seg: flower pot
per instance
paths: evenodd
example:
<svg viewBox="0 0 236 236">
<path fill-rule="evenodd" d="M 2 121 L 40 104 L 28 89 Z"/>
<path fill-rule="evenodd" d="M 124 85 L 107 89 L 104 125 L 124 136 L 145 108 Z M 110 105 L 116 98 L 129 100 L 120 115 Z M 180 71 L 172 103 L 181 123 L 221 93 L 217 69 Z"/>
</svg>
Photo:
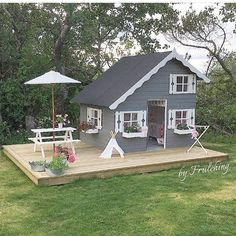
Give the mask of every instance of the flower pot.
<svg viewBox="0 0 236 236">
<path fill-rule="evenodd" d="M 59 169 L 55 169 L 45 168 L 47 174 L 50 176 L 54 177 L 55 176 L 59 176 L 63 174 L 64 174 L 64 169 L 63 168 Z"/>
<path fill-rule="evenodd" d="M 87 129 L 85 133 L 88 134 L 97 134 L 98 133 L 98 129 L 88 129 L 88 131 Z"/>
<path fill-rule="evenodd" d="M 63 123 L 58 123 L 58 128 L 61 129 L 63 128 Z"/>
<path fill-rule="evenodd" d="M 30 167 L 31 165 L 31 170 L 37 172 L 44 172 L 45 170 L 45 169 L 44 165 L 40 165 L 32 162 L 29 162 Z"/>
<path fill-rule="evenodd" d="M 122 136 L 125 138 L 143 138 L 147 137 L 147 134 L 142 132 L 130 132 L 132 133 L 123 132 Z"/>
<path fill-rule="evenodd" d="M 174 129 L 174 133 L 177 134 L 182 135 L 191 134 L 193 130 L 194 129 L 182 129 L 184 130 L 178 129 Z"/>
</svg>

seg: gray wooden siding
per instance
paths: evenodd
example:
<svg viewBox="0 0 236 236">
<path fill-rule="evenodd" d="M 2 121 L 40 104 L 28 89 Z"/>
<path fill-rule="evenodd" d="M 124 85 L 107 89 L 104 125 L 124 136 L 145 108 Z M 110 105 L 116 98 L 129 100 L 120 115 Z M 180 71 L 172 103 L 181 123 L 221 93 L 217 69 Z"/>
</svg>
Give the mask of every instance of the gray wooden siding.
<svg viewBox="0 0 236 236">
<path fill-rule="evenodd" d="M 80 133 L 80 137 L 81 141 L 97 146 L 103 149 L 107 144 L 110 139 L 110 131 L 113 130 L 114 130 L 114 111 L 112 111 L 108 108 L 95 106 L 93 105 L 88 105 L 80 104 L 80 122 L 85 121 L 87 121 L 87 107 L 97 108 L 102 110 L 102 128 L 99 132 L 98 134 L 85 134 L 81 132 Z"/>
<path fill-rule="evenodd" d="M 117 107 L 116 111 L 128 111 L 143 110 L 147 110 L 147 101 L 154 99 L 167 99 L 167 110 L 172 109 L 188 109 L 195 108 L 196 102 L 196 94 L 169 94 L 169 80 L 170 74 L 193 74 L 190 70 L 182 65 L 182 63 L 175 60 L 171 60 L 162 68 L 155 74 L 151 77 L 149 81 L 145 82 L 142 87 L 138 89 L 122 103 Z M 167 141 L 166 146 L 167 148 L 189 146 L 193 142 L 190 137 L 190 135 L 180 135 L 174 134 L 172 129 L 167 129 L 166 137 Z M 147 140 L 144 138 L 128 139 L 124 138 L 119 135 L 117 139 L 119 143 L 124 150 L 131 151 L 135 151 L 146 150 L 146 146 Z M 168 111 L 167 114 L 168 117 Z"/>
</svg>

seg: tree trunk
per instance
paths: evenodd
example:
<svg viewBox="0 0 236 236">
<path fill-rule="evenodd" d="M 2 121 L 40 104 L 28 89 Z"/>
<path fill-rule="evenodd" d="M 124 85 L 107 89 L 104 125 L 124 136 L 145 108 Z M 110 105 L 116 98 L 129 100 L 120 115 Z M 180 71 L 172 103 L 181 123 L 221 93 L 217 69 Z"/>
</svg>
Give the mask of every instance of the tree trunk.
<svg viewBox="0 0 236 236">
<path fill-rule="evenodd" d="M 63 50 L 66 39 L 67 36 L 71 28 L 71 15 L 70 13 L 66 13 L 65 19 L 64 22 L 61 23 L 61 30 L 59 36 L 56 41 L 54 51 L 54 60 L 56 68 L 56 70 L 62 74 L 65 74 L 65 66 L 62 58 Z M 68 90 L 66 85 L 62 84 L 60 88 L 60 95 L 58 99 L 57 100 L 57 112 L 61 114 L 64 113 L 64 102 L 68 95 Z"/>
<path fill-rule="evenodd" d="M 29 133 L 31 130 L 31 129 L 35 128 L 36 124 L 35 123 L 35 118 L 33 116 L 29 115 L 28 114 L 25 118 L 26 129 Z"/>
</svg>

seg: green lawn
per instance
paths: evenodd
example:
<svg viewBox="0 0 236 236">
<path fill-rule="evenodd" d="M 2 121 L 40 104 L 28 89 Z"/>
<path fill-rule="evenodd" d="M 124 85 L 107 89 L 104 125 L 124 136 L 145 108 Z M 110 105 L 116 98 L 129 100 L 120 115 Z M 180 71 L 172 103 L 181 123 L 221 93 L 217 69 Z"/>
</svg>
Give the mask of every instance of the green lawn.
<svg viewBox="0 0 236 236">
<path fill-rule="evenodd" d="M 236 235 L 236 144 L 212 144 L 208 143 L 206 147 L 221 151 L 228 152 L 230 156 L 230 170 L 226 175 L 222 175 L 222 171 L 208 174 L 199 174 L 187 177 L 183 183 L 178 177 L 179 170 L 164 171 L 150 174 L 118 177 L 107 179 L 81 180 L 64 186 L 42 187 L 37 187 L 10 161 L 0 152 L 0 235 L 18 236 L 23 235 L 31 235 L 35 236 L 42 235 L 116 235 L 177 235 L 181 236 L 198 235 Z"/>
</svg>

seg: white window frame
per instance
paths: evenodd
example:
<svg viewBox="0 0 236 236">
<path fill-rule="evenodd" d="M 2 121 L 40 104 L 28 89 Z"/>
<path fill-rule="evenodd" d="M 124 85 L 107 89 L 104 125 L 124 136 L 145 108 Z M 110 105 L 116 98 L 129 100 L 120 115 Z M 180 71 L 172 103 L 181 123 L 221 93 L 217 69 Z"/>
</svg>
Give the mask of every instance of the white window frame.
<svg viewBox="0 0 236 236">
<path fill-rule="evenodd" d="M 189 113 L 188 115 L 189 111 L 187 110 L 180 110 L 178 111 L 179 110 L 175 111 L 175 126 L 177 126 L 179 124 L 185 124 L 190 125 L 187 123 L 189 123 L 188 119 L 189 121 Z M 177 117 L 177 112 L 181 113 L 180 114 L 180 117 Z M 177 120 L 181 122 L 177 124 Z M 183 116 L 185 113 L 186 115 L 185 117 Z M 183 123 L 184 122 L 186 123 Z"/>
<path fill-rule="evenodd" d="M 175 129 L 177 125 L 176 124 L 176 112 L 182 112 L 186 111 L 187 113 L 185 120 L 186 118 L 186 124 L 189 126 L 194 126 L 195 124 L 195 109 L 170 109 L 168 113 L 168 129 Z"/>
<path fill-rule="evenodd" d="M 124 132 L 124 121 L 124 115 L 127 113 L 131 113 L 131 119 L 130 121 L 126 121 L 129 122 L 136 122 L 136 120 L 134 121 L 132 121 L 132 117 L 132 113 L 137 113 L 137 122 L 140 127 L 146 127 L 146 118 L 147 120 L 146 113 L 147 115 L 146 110 L 141 110 L 137 111 L 120 111 L 115 113 L 115 131 L 118 132 Z"/>
<path fill-rule="evenodd" d="M 137 125 L 140 125 L 139 120 L 139 113 L 137 112 L 124 112 L 123 115 L 124 116 L 123 119 L 123 125 L 125 128 L 125 124 L 129 124 L 129 127 L 133 125 L 133 123 L 137 123 Z M 125 120 L 125 115 L 128 114 L 129 114 L 130 118 L 129 116 L 130 119 L 129 120 Z M 136 114 L 137 115 L 137 119 L 133 119 L 133 114 Z"/>
<path fill-rule="evenodd" d="M 102 110 L 100 109 L 89 107 L 87 107 L 87 123 L 90 122 L 92 122 L 94 124 L 93 120 L 97 119 L 95 120 L 97 120 L 97 124 L 99 125 L 95 126 L 98 129 L 102 129 Z M 97 117 L 94 116 L 95 112 L 97 112 Z"/>
<path fill-rule="evenodd" d="M 170 75 L 169 88 L 169 93 L 172 94 L 192 94 L 196 93 L 196 75 L 192 74 L 172 74 Z M 181 84 L 177 83 L 177 77 L 182 77 L 182 82 Z M 177 91 L 177 85 L 182 85 L 182 91 Z M 188 77 L 188 79 L 187 83 L 184 83 L 184 77 Z M 187 85 L 187 91 L 183 91 L 184 89 L 184 85 Z"/>
</svg>

